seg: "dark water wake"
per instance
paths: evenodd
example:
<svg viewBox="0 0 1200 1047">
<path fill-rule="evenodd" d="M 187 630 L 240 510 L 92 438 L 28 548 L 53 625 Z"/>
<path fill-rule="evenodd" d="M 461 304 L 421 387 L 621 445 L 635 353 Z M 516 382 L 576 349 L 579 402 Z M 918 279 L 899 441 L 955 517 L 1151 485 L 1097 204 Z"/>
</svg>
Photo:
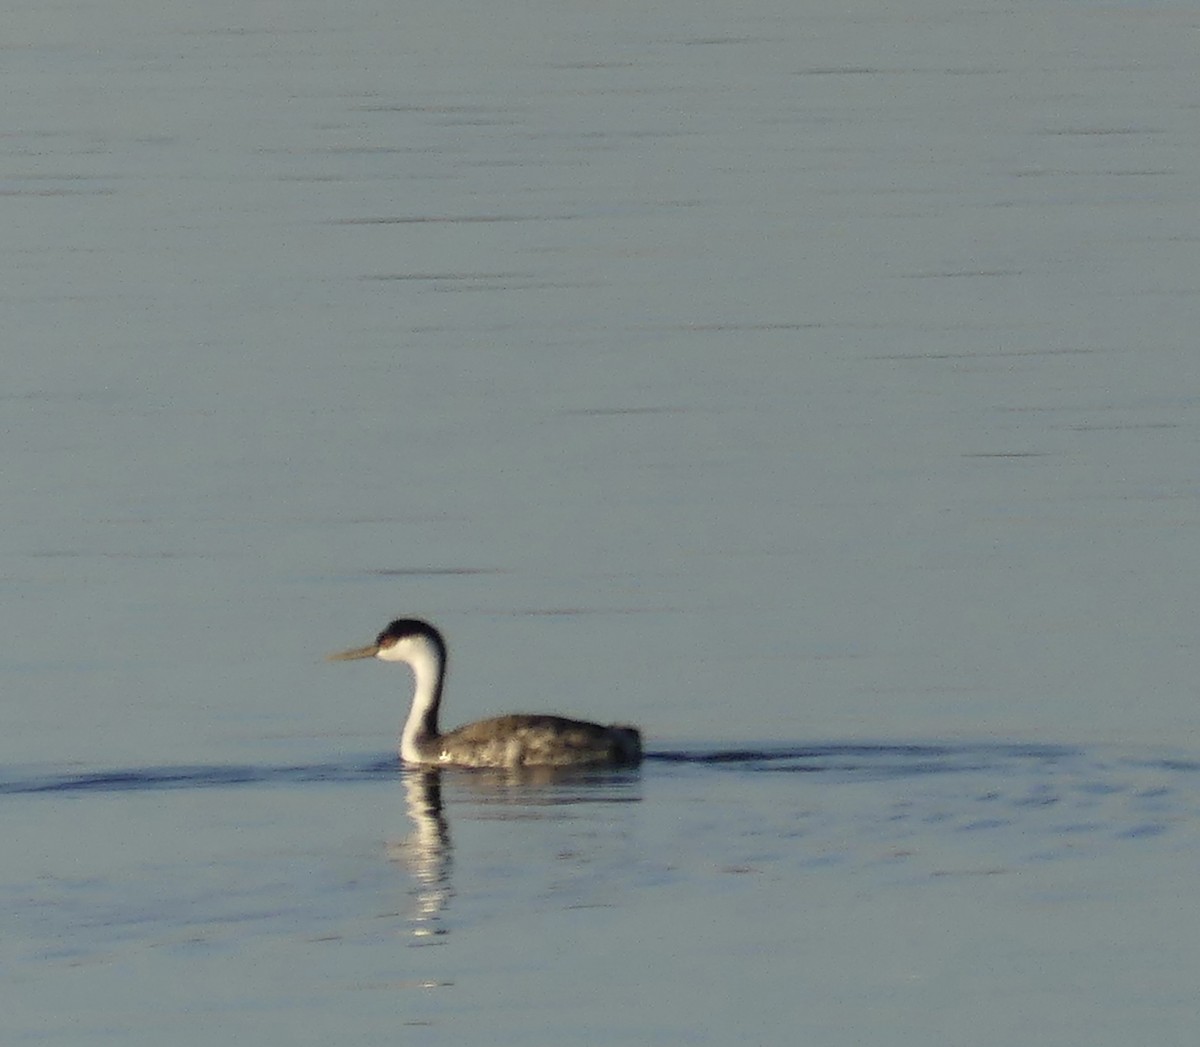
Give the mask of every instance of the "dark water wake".
<svg viewBox="0 0 1200 1047">
<path fill-rule="evenodd" d="M 60 772 L 45 770 L 16 774 L 0 772 L 0 795 L 63 793 L 103 793 L 215 788 L 245 786 L 304 784 L 322 782 L 348 783 L 394 776 L 399 769 L 394 757 L 367 763 L 337 763 L 288 766 L 236 765 L 181 765 Z"/>
<path fill-rule="evenodd" d="M 645 754 L 647 769 L 711 768 L 740 773 L 791 773 L 828 776 L 838 780 L 879 781 L 934 775 L 1071 771 L 1103 776 L 1105 770 L 1137 768 L 1200 778 L 1200 757 L 1159 753 L 1128 754 L 1068 745 L 984 743 L 883 744 L 875 743 L 792 745 L 774 743 L 726 749 L 716 746 L 655 750 Z M 65 771 L 48 767 L 0 769 L 0 795 L 83 794 L 365 782 L 393 779 L 405 773 L 393 755 L 338 762 L 296 765 L 175 765 Z M 591 769 L 585 775 L 603 780 L 609 772 Z M 639 772 L 625 769 L 611 773 L 626 776 Z"/>
<path fill-rule="evenodd" d="M 962 744 L 918 743 L 902 744 L 880 743 L 836 743 L 793 746 L 768 744 L 729 749 L 703 747 L 650 753 L 647 759 L 666 763 L 719 765 L 741 771 L 787 773 L 832 774 L 870 780 L 1000 769 L 1008 765 L 1040 766 L 1066 762 L 1085 755 L 1079 747 L 1043 744 L 966 743 Z"/>
</svg>

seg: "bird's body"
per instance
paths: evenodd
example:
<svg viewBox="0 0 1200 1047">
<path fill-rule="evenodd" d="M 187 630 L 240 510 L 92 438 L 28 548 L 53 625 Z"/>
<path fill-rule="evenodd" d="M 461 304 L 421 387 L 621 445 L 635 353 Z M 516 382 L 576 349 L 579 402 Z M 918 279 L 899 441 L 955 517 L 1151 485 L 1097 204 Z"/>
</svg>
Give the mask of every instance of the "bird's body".
<svg viewBox="0 0 1200 1047">
<path fill-rule="evenodd" d="M 414 619 L 397 619 L 381 632 L 374 644 L 329 656 L 334 660 L 376 657 L 383 661 L 402 662 L 410 666 L 414 677 L 414 691 L 410 710 L 401 734 L 399 750 L 403 762 L 420 766 L 523 767 L 616 766 L 638 764 L 642 755 L 640 734 L 635 728 L 621 725 L 604 725 L 545 714 L 509 714 L 461 726 L 444 734 L 439 732 L 437 720 L 446 666 L 446 646 L 439 632 L 428 623 Z"/>
</svg>

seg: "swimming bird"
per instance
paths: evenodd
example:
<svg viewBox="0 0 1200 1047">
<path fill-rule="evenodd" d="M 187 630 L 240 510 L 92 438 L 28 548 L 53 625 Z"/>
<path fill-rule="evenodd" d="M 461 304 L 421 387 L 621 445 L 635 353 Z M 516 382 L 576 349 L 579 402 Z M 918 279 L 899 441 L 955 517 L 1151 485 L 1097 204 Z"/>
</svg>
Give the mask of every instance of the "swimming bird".
<svg viewBox="0 0 1200 1047">
<path fill-rule="evenodd" d="M 392 621 L 370 645 L 329 655 L 331 661 L 372 658 L 407 664 L 413 673 L 414 690 L 409 713 L 400 736 L 399 755 L 406 764 L 426 766 L 502 767 L 550 767 L 635 765 L 642 757 L 641 736 L 637 728 L 621 725 L 606 725 L 543 714 L 509 714 L 465 725 L 443 734 L 438 731 L 438 715 L 447 661 L 446 641 L 433 625 L 418 619 L 402 618 Z"/>
</svg>

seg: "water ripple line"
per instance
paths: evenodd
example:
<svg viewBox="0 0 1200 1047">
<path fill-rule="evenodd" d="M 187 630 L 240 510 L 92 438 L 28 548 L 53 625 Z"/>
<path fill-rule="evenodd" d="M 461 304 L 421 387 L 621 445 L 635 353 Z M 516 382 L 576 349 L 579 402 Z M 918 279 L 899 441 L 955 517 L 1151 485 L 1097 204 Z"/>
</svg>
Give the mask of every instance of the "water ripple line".
<svg viewBox="0 0 1200 1047">
<path fill-rule="evenodd" d="M 824 774 L 841 780 L 880 781 L 897 779 L 1001 771 L 1010 767 L 1073 768 L 1106 777 L 1103 769 L 1119 766 L 1188 777 L 1200 774 L 1200 759 L 1185 754 L 1093 752 L 1079 746 L 1044 743 L 873 743 L 769 744 L 725 748 L 710 745 L 647 751 L 644 764 L 664 769 L 702 768 L 752 774 Z M 189 764 L 66 771 L 44 766 L 0 769 L 0 796 L 111 793 L 262 786 L 350 783 L 395 779 L 407 772 L 391 754 L 335 762 L 291 765 L 221 764 Z"/>
</svg>

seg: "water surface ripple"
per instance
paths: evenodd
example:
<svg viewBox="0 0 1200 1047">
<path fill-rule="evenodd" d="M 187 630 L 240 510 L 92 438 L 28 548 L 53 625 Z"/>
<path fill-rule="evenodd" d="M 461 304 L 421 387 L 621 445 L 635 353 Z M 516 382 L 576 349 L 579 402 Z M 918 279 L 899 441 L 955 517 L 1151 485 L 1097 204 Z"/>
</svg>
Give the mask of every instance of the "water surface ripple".
<svg viewBox="0 0 1200 1047">
<path fill-rule="evenodd" d="M 883 781 L 929 775 L 1002 774 L 1019 777 L 1032 773 L 1076 775 L 1088 768 L 1100 778 L 1136 768 L 1194 777 L 1200 770 L 1200 759 L 1185 754 L 1147 751 L 1137 755 L 1064 744 L 996 743 L 876 743 L 770 743 L 729 748 L 702 746 L 647 751 L 645 761 L 650 773 L 660 766 L 704 767 L 749 774 L 765 772 L 823 775 L 840 780 Z M 0 795 L 115 792 L 199 789 L 241 786 L 355 782 L 381 780 L 406 773 L 393 756 L 387 755 L 333 762 L 290 765 L 223 764 L 186 764 L 66 771 L 44 767 L 11 768 L 0 774 Z M 514 771 L 512 775 L 535 784 L 566 780 L 611 780 L 615 775 L 636 776 L 638 771 L 583 769 Z M 478 776 L 490 773 L 456 768 L 451 773 Z"/>
</svg>

